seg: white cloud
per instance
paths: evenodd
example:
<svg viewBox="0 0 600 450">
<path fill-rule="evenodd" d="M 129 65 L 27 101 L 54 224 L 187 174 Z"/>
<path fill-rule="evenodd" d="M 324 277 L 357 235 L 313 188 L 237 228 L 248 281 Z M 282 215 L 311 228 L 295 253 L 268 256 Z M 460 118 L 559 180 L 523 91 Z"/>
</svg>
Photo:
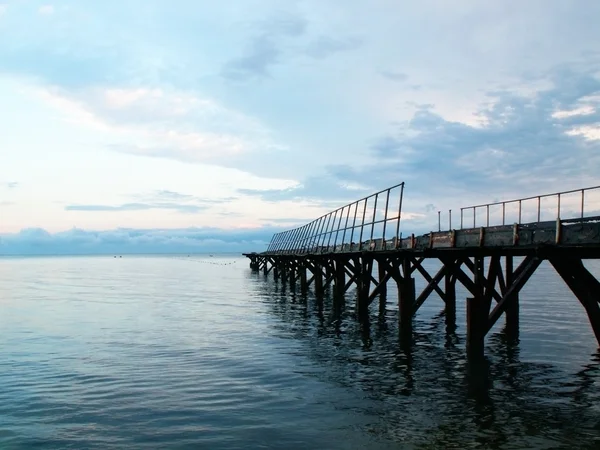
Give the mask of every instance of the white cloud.
<svg viewBox="0 0 600 450">
<path fill-rule="evenodd" d="M 7 10 L 7 5 L 3 4 L 0 4 L 0 16 L 2 16 Z"/>
<path fill-rule="evenodd" d="M 42 15 L 51 15 L 53 14 L 55 10 L 53 5 L 47 4 L 49 5 L 43 5 L 38 9 L 38 13 Z"/>
<path fill-rule="evenodd" d="M 567 132 L 568 135 L 577 136 L 577 135 L 582 136 L 586 139 L 591 141 L 600 140 L 600 125 L 596 126 L 587 126 L 577 127 Z"/>
<path fill-rule="evenodd" d="M 264 150 L 281 149 L 273 141 L 270 131 L 256 120 L 239 112 L 231 110 L 208 98 L 203 98 L 194 93 L 175 90 L 134 88 L 103 88 L 95 87 L 69 91 L 55 87 L 39 91 L 47 101 L 66 113 L 68 120 L 106 132 L 112 132 L 119 142 L 111 145 L 112 149 L 135 155 L 172 158 L 188 162 L 203 162 L 231 164 L 231 157 Z"/>
<path fill-rule="evenodd" d="M 586 105 L 588 106 L 583 106 L 572 110 L 564 111 L 558 111 L 551 115 L 554 118 L 566 118 L 581 115 L 589 115 L 594 113 L 595 109 L 590 105 Z"/>
</svg>

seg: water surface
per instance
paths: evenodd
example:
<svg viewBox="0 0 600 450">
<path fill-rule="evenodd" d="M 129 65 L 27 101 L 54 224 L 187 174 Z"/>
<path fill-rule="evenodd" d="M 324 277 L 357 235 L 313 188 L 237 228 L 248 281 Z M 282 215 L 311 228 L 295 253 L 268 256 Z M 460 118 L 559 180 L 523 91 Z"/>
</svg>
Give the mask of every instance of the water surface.
<svg viewBox="0 0 600 450">
<path fill-rule="evenodd" d="M 459 292 L 456 333 L 446 333 L 441 301 L 432 295 L 416 318 L 414 344 L 409 350 L 398 345 L 396 292 L 392 284 L 384 316 L 374 306 L 369 330 L 353 321 L 351 297 L 340 321 L 331 315 L 331 299 L 326 297 L 322 309 L 312 294 L 305 296 L 248 269 L 248 261 L 237 257 L 183 256 L 0 258 L 0 448 L 207 448 L 216 449 L 255 448 L 598 448 L 600 444 L 600 356 L 583 308 L 549 266 L 543 264 L 522 293 L 520 342 L 516 345 L 505 340 L 501 319 L 486 342 L 487 361 L 472 365 L 465 359 L 464 292 Z M 599 276 L 599 265 L 587 264 Z"/>
</svg>

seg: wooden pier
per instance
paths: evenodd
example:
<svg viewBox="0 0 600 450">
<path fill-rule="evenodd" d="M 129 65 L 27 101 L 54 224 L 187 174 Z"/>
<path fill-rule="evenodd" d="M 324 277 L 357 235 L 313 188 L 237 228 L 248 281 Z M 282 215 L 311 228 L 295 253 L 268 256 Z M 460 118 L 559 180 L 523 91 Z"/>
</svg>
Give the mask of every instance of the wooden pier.
<svg viewBox="0 0 600 450">
<path fill-rule="evenodd" d="M 597 340 L 600 346 L 600 283 L 583 264 L 584 259 L 600 259 L 600 186 L 577 190 L 467 207 L 460 210 L 460 227 L 452 229 L 452 211 L 448 212 L 448 230 L 441 231 L 441 215 L 438 211 L 438 231 L 402 237 L 401 227 L 404 182 L 334 210 L 303 226 L 274 235 L 266 252 L 245 254 L 253 271 L 262 271 L 305 292 L 312 288 L 319 299 L 329 285 L 333 287 L 333 310 L 340 310 L 350 289 L 356 286 L 355 309 L 358 320 L 368 321 L 370 306 L 379 298 L 379 308 L 385 308 L 388 283 L 394 280 L 398 293 L 399 323 L 401 338 L 408 343 L 412 335 L 413 317 L 432 293 L 436 292 L 444 302 L 446 324 L 455 325 L 457 304 L 456 285 L 461 283 L 470 295 L 466 300 L 467 322 L 467 352 L 470 357 L 483 357 L 485 337 L 501 316 L 505 315 L 507 335 L 517 338 L 519 325 L 519 293 L 542 262 L 548 260 L 585 309 Z M 429 273 L 422 263 L 428 259 L 435 259 L 441 263 L 437 273 Z M 417 293 L 414 276 L 420 273 L 427 283 L 422 291 Z M 550 215 L 553 220 L 541 220 Z"/>
</svg>

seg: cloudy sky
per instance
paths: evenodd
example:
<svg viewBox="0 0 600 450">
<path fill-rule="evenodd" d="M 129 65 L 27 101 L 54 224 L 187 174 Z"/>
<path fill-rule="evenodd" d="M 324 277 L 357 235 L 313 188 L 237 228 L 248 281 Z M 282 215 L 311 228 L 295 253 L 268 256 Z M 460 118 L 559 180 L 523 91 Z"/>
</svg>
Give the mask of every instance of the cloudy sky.
<svg viewBox="0 0 600 450">
<path fill-rule="evenodd" d="M 273 231 L 302 223 L 360 196 L 405 180 L 405 232 L 428 230 L 437 222 L 437 211 L 478 203 L 600 184 L 600 3 L 596 0 L 463 1 L 335 0 L 170 0 L 68 1 L 0 0 L 0 253 L 260 250 Z"/>
</svg>

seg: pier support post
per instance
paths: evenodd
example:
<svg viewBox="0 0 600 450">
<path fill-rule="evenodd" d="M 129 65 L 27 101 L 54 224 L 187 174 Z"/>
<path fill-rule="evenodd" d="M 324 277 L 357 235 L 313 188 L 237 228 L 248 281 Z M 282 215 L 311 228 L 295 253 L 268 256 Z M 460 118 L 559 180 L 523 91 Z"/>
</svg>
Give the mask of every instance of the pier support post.
<svg viewBox="0 0 600 450">
<path fill-rule="evenodd" d="M 377 261 L 378 267 L 378 273 L 379 277 L 378 277 L 380 285 L 379 304 L 379 311 L 381 315 L 385 314 L 387 298 L 387 282 L 385 281 L 386 273 L 385 265 L 380 262 L 382 261 Z"/>
<path fill-rule="evenodd" d="M 456 328 L 456 278 L 455 274 L 448 270 L 445 276 L 445 315 L 446 329 L 450 332 L 454 332 Z"/>
<path fill-rule="evenodd" d="M 562 278 L 576 296 L 585 309 L 599 346 L 600 346 L 600 283 L 585 267 L 581 259 L 571 258 L 550 259 L 551 263 Z"/>
<path fill-rule="evenodd" d="M 515 291 L 511 296 L 507 305 L 505 313 L 506 324 L 505 325 L 505 334 L 508 341 L 517 341 L 519 334 L 519 291 Z M 506 280 L 506 287 L 513 285 L 514 279 L 513 256 L 506 256 L 505 262 Z"/>
<path fill-rule="evenodd" d="M 258 262 L 256 258 L 257 257 L 252 257 L 250 261 L 250 267 L 252 271 L 258 271 Z"/>
<path fill-rule="evenodd" d="M 345 300 L 344 296 L 345 294 L 345 288 L 346 278 L 345 269 L 346 261 L 340 258 L 335 260 L 334 295 L 334 311 L 336 315 L 339 315 L 342 311 Z"/>
<path fill-rule="evenodd" d="M 300 279 L 301 291 L 302 293 L 306 293 L 308 289 L 307 276 L 307 270 L 306 266 L 305 261 L 303 258 L 299 264 L 299 271 Z"/>
<path fill-rule="evenodd" d="M 334 270 L 332 270 L 332 262 L 329 260 L 328 260 L 326 265 L 325 266 L 325 282 L 329 281 L 331 278 L 333 274 Z"/>
<path fill-rule="evenodd" d="M 467 298 L 467 356 L 472 359 L 479 359 L 484 357 L 484 341 L 487 327 L 488 313 L 484 296 L 484 257 L 474 257 L 474 296 Z"/>
<path fill-rule="evenodd" d="M 268 259 L 267 257 L 263 257 L 263 272 L 265 276 L 268 274 Z"/>
<path fill-rule="evenodd" d="M 314 261 L 314 274 L 315 292 L 317 296 L 317 297 L 321 298 L 323 295 L 323 280 L 322 267 L 319 261 Z"/>
<path fill-rule="evenodd" d="M 356 258 L 354 262 L 358 274 L 357 279 L 357 302 L 356 309 L 359 320 L 363 321 L 368 318 L 368 308 L 371 274 L 372 264 L 373 260 L 372 257 L 363 255 L 361 258 Z"/>
<path fill-rule="evenodd" d="M 403 269 L 403 275 L 398 286 L 399 320 L 399 325 L 401 340 L 407 342 L 412 338 L 412 332 L 413 313 L 416 295 L 415 283 L 415 279 L 411 277 L 410 259 L 406 258 L 402 261 Z"/>
<path fill-rule="evenodd" d="M 287 265 L 287 261 L 284 259 L 280 261 L 280 276 L 282 283 L 286 284 L 289 275 Z"/>
<path fill-rule="evenodd" d="M 298 261 L 294 258 L 290 260 L 289 259 L 288 265 L 289 263 L 289 271 L 290 287 L 294 292 L 296 285 L 296 284 L 297 262 Z"/>
</svg>

